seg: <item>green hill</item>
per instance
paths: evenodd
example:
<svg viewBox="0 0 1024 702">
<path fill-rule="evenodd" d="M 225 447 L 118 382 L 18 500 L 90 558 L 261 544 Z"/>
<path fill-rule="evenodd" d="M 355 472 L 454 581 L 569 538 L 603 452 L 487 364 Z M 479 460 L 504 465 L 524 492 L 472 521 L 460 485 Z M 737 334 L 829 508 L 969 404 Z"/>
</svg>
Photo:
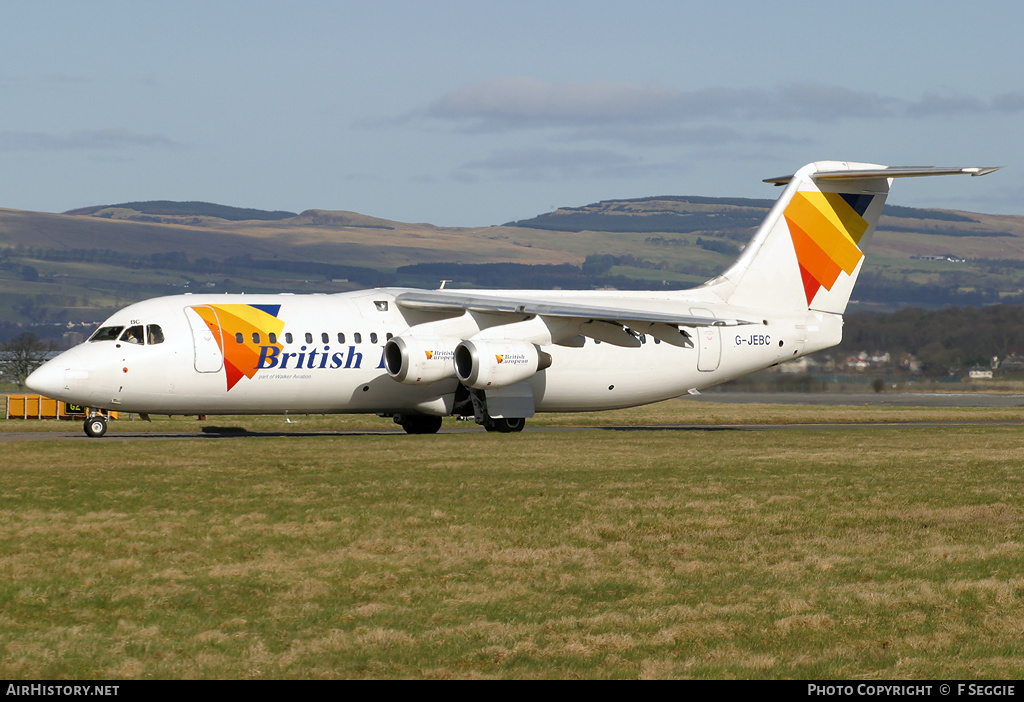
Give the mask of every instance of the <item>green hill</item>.
<svg viewBox="0 0 1024 702">
<path fill-rule="evenodd" d="M 208 217 L 232 221 L 259 220 L 263 221 L 284 219 L 297 216 L 296 213 L 281 211 L 266 211 L 257 209 L 239 208 L 203 202 L 145 201 L 83 208 L 66 212 L 71 215 L 89 215 L 110 218 L 150 217 L 157 216 L 190 217 Z"/>
<path fill-rule="evenodd" d="M 663 196 L 634 199 L 605 201 L 581 207 L 566 207 L 525 220 L 510 222 L 507 226 L 574 232 L 589 231 L 689 233 L 706 231 L 745 232 L 759 225 L 775 201 L 765 199 L 693 197 L 689 196 Z M 884 212 L 887 217 L 963 223 L 978 223 L 975 219 L 965 215 L 947 211 L 887 206 Z"/>
</svg>

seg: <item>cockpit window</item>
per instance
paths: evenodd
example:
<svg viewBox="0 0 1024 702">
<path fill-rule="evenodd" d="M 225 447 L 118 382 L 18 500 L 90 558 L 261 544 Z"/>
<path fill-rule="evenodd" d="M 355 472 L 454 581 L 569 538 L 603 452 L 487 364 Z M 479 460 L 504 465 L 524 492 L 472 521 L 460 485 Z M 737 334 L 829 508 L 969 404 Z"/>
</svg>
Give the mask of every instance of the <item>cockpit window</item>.
<svg viewBox="0 0 1024 702">
<path fill-rule="evenodd" d="M 163 343 L 164 339 L 164 335 L 160 326 L 155 324 L 151 324 L 147 326 L 147 344 L 151 345 Z"/>
<path fill-rule="evenodd" d="M 128 343 L 137 344 L 143 344 L 143 325 L 134 325 L 125 330 L 123 334 L 121 335 L 120 340 Z"/>
<path fill-rule="evenodd" d="M 102 327 L 95 332 L 89 340 L 91 342 L 116 340 L 124 328 L 123 326 L 112 326 L 108 327 Z"/>
</svg>

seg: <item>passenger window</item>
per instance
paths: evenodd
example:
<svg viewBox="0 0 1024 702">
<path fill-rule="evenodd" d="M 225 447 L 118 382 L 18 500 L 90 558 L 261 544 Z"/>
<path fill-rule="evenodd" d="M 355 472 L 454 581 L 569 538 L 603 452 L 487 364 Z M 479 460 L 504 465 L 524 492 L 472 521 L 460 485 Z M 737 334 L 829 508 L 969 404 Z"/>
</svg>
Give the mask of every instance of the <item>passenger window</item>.
<svg viewBox="0 0 1024 702">
<path fill-rule="evenodd" d="M 260 334 L 257 332 L 253 332 L 252 335 L 252 340 L 254 344 L 258 345 L 261 343 L 260 338 Z"/>
<path fill-rule="evenodd" d="M 161 326 L 154 324 L 147 325 L 147 344 L 153 345 L 163 343 L 164 337 Z"/>
<path fill-rule="evenodd" d="M 305 332 L 305 339 L 306 343 L 312 343 L 312 334 L 307 332 L 306 334 Z"/>
<path fill-rule="evenodd" d="M 328 333 L 321 333 L 321 339 L 323 344 L 325 344 L 329 343 L 329 337 Z"/>
<path fill-rule="evenodd" d="M 270 344 L 276 344 L 277 342 L 277 337 L 275 333 L 271 332 L 268 335 L 268 339 Z"/>
<path fill-rule="evenodd" d="M 245 342 L 244 341 L 243 333 L 239 332 L 235 334 L 235 339 L 237 344 L 241 345 Z"/>
<path fill-rule="evenodd" d="M 122 341 L 133 344 L 143 344 L 143 329 L 142 325 L 136 325 L 128 328 L 122 335 L 120 339 Z"/>
<path fill-rule="evenodd" d="M 294 343 L 293 342 L 293 338 L 292 334 L 289 332 L 285 334 L 285 343 L 290 344 Z"/>
<path fill-rule="evenodd" d="M 124 328 L 123 326 L 113 326 L 109 327 L 103 327 L 97 330 L 89 340 L 91 342 L 116 340 Z"/>
<path fill-rule="evenodd" d="M 389 332 L 387 333 L 386 334 L 386 340 L 388 341 L 392 339 L 393 338 L 393 334 Z"/>
<path fill-rule="evenodd" d="M 361 333 L 358 333 L 358 332 L 353 334 L 354 343 L 359 344 L 361 343 Z"/>
<path fill-rule="evenodd" d="M 378 335 L 375 333 L 371 333 L 370 336 L 370 342 L 376 344 L 378 340 Z"/>
<path fill-rule="evenodd" d="M 338 342 L 344 344 L 345 342 L 345 334 L 340 332 L 337 334 Z"/>
</svg>

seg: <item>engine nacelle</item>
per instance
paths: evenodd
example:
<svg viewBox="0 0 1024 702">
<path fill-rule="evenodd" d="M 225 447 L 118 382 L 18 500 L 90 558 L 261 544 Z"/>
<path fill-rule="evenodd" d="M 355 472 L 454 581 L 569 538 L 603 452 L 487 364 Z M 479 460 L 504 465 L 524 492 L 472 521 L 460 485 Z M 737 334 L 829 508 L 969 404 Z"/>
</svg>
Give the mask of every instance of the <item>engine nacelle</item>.
<svg viewBox="0 0 1024 702">
<path fill-rule="evenodd" d="M 455 375 L 466 385 L 475 389 L 502 388 L 527 379 L 551 365 L 551 356 L 530 342 L 506 340 L 499 341 L 481 340 L 466 340 L 457 345 L 454 358 Z"/>
<path fill-rule="evenodd" d="M 384 350 L 384 364 L 389 375 L 397 381 L 411 385 L 432 383 L 456 376 L 453 361 L 455 347 L 461 341 L 456 338 L 428 337 L 421 338 L 413 336 L 408 337 L 396 336 L 388 341 Z"/>
</svg>

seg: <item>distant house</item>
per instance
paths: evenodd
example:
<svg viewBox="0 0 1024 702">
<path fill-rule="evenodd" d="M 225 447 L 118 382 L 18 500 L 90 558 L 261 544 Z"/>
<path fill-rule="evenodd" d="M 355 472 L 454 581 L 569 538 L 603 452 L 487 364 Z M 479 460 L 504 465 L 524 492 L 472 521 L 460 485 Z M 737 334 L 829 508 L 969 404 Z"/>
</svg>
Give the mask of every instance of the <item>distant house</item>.
<svg viewBox="0 0 1024 702">
<path fill-rule="evenodd" d="M 1011 354 L 1000 362 L 1000 370 L 1005 371 L 1019 371 L 1024 370 L 1024 358 L 1016 354 Z"/>
<path fill-rule="evenodd" d="M 888 367 L 892 364 L 892 358 L 890 353 L 886 352 L 877 351 L 870 353 L 861 350 L 858 354 L 846 357 L 843 363 L 846 369 L 856 371 L 865 371 L 869 369 L 884 369 Z"/>
<path fill-rule="evenodd" d="M 921 365 L 919 360 L 912 353 L 905 353 L 900 357 L 898 365 L 900 369 L 913 373 L 919 373 L 921 370 Z"/>
<path fill-rule="evenodd" d="M 784 362 L 777 367 L 777 372 L 785 374 L 804 374 L 820 372 L 824 369 L 822 364 L 810 356 L 806 356 L 790 361 Z"/>
</svg>

